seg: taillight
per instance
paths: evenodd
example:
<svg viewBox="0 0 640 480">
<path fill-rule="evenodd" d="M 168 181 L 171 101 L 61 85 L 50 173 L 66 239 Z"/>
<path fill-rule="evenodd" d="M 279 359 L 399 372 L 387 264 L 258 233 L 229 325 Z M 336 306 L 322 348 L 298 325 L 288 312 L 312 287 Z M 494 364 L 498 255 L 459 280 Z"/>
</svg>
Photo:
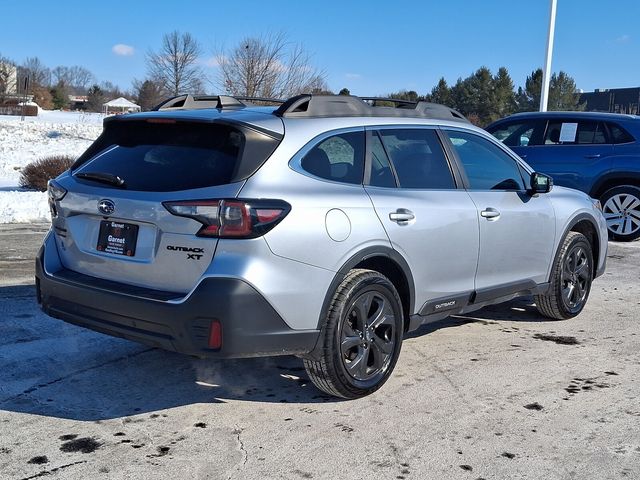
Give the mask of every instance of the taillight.
<svg viewBox="0 0 640 480">
<path fill-rule="evenodd" d="M 67 190 L 62 187 L 53 180 L 49 180 L 47 189 L 48 195 L 48 202 L 50 210 L 51 216 L 53 218 L 57 217 L 58 213 L 56 203 L 57 202 L 63 199 L 67 192 Z"/>
<path fill-rule="evenodd" d="M 266 233 L 278 224 L 290 211 L 290 205 L 282 200 L 262 200 L 222 199 L 220 200 L 199 200 L 166 202 L 162 203 L 168 211 L 174 215 L 191 218 L 201 223 L 203 227 L 197 232 L 197 236 L 206 237 L 231 238 L 253 238 L 258 237 Z"/>
</svg>

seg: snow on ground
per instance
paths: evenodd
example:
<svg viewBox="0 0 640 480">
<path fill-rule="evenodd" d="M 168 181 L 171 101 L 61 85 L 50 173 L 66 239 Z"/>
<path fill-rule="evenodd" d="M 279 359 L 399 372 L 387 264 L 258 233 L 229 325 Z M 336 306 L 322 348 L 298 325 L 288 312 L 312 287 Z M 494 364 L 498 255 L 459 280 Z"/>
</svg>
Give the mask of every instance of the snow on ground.
<svg viewBox="0 0 640 480">
<path fill-rule="evenodd" d="M 18 191 L 0 191 L 0 223 L 15 223 L 44 222 L 50 220 L 49 210 L 47 196 L 46 192 L 24 191 Z"/>
<path fill-rule="evenodd" d="M 20 116 L 0 115 L 0 223 L 17 223 L 49 220 L 49 216 L 46 193 L 27 191 L 19 188 L 20 170 L 29 163 L 45 156 L 61 154 L 77 157 L 98 137 L 102 130 L 103 115 L 99 114 L 78 112 L 42 111 L 37 117 L 26 117 L 22 122 Z"/>
</svg>

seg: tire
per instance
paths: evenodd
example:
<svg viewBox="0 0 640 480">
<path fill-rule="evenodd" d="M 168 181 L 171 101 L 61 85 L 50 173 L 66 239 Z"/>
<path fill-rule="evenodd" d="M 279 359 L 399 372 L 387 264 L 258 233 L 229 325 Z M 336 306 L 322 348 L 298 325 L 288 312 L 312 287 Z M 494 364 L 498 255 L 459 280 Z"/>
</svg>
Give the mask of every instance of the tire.
<svg viewBox="0 0 640 480">
<path fill-rule="evenodd" d="M 304 359 L 305 368 L 310 378 L 317 388 L 331 395 L 347 399 L 353 399 L 365 396 L 379 389 L 391 375 L 400 353 L 404 328 L 403 312 L 399 296 L 393 284 L 384 276 L 376 271 L 361 269 L 355 269 L 350 271 L 335 291 L 331 301 L 320 341 L 322 342 L 319 361 Z"/>
<path fill-rule="evenodd" d="M 569 232 L 565 238 L 556 256 L 552 270 L 549 290 L 544 294 L 534 296 L 538 311 L 543 315 L 552 319 L 563 320 L 575 317 L 582 311 L 589 297 L 594 270 L 592 248 L 590 243 L 583 234 L 576 232 Z"/>
<path fill-rule="evenodd" d="M 601 196 L 600 201 L 603 207 L 603 211 L 604 215 L 607 220 L 607 227 L 610 240 L 621 241 L 632 241 L 640 238 L 640 188 L 630 185 L 624 185 L 609 189 Z"/>
</svg>

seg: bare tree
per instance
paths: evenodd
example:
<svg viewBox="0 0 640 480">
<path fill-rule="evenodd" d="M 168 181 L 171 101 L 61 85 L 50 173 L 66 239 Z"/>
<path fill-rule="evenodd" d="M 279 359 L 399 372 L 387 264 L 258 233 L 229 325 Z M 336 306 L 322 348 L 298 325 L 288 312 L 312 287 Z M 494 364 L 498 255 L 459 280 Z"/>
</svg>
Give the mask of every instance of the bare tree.
<svg viewBox="0 0 640 480">
<path fill-rule="evenodd" d="M 83 67 L 79 66 L 73 66 L 68 68 L 69 84 L 75 89 L 79 91 L 86 91 L 89 86 L 95 81 L 94 75 L 87 69 Z"/>
<path fill-rule="evenodd" d="M 223 91 L 236 95 L 267 97 L 286 97 L 305 92 L 326 91 L 327 87 L 324 73 L 311 66 L 311 57 L 300 44 L 290 43 L 284 33 L 276 33 L 263 36 L 246 38 L 228 53 L 222 52 L 217 55 L 220 71 L 218 82 Z"/>
<path fill-rule="evenodd" d="M 125 93 L 120 90 L 118 86 L 109 81 L 103 81 L 99 85 L 104 94 L 108 99 L 112 99 L 125 96 Z"/>
<path fill-rule="evenodd" d="M 22 67 L 23 72 L 22 75 L 29 77 L 31 85 L 36 86 L 48 87 L 51 83 L 51 71 L 42 63 L 38 57 L 29 57 L 23 62 Z"/>
<path fill-rule="evenodd" d="M 191 34 L 174 31 L 163 36 L 162 44 L 158 52 L 149 51 L 146 58 L 148 74 L 166 90 L 174 95 L 182 93 L 201 93 L 203 88 L 203 73 L 197 62 L 202 50 L 197 40 Z"/>
<path fill-rule="evenodd" d="M 62 66 L 57 66 L 51 70 L 52 77 L 53 79 L 53 83 L 57 85 L 62 84 L 67 86 L 70 85 L 70 76 L 68 67 Z"/>
</svg>

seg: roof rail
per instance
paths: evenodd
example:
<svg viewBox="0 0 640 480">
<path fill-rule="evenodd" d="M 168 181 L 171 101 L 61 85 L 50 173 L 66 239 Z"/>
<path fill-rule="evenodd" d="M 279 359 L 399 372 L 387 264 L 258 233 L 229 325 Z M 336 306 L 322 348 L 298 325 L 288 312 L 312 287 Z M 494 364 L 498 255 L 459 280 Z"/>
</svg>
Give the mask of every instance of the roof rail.
<svg viewBox="0 0 640 480">
<path fill-rule="evenodd" d="M 417 102 L 415 101 L 400 99 L 391 98 L 377 97 L 357 97 L 366 102 L 371 102 L 371 106 L 379 106 L 375 103 L 383 102 L 388 103 L 392 103 L 396 104 L 400 107 L 402 105 L 416 105 Z"/>
<path fill-rule="evenodd" d="M 343 95 L 316 95 L 304 94 L 290 98 L 273 113 L 278 116 L 292 118 L 353 117 L 357 116 L 370 117 L 411 117 L 437 119 L 470 123 L 460 112 L 443 105 L 423 101 L 415 102 L 406 100 L 371 97 L 359 97 Z M 373 106 L 380 101 L 397 103 L 398 107 L 378 106 Z M 365 101 L 371 101 L 374 105 L 370 105 Z"/>
<path fill-rule="evenodd" d="M 231 96 L 220 95 L 214 96 L 184 94 L 172 97 L 162 102 L 151 110 L 156 111 L 182 109 L 194 109 L 215 108 L 219 109 L 238 108 L 244 108 L 246 105 L 239 100 Z"/>
<path fill-rule="evenodd" d="M 235 95 L 232 97 L 243 102 L 258 102 L 269 103 L 282 104 L 286 102 L 286 100 L 282 99 L 262 97 L 242 96 L 237 96 Z"/>
</svg>

